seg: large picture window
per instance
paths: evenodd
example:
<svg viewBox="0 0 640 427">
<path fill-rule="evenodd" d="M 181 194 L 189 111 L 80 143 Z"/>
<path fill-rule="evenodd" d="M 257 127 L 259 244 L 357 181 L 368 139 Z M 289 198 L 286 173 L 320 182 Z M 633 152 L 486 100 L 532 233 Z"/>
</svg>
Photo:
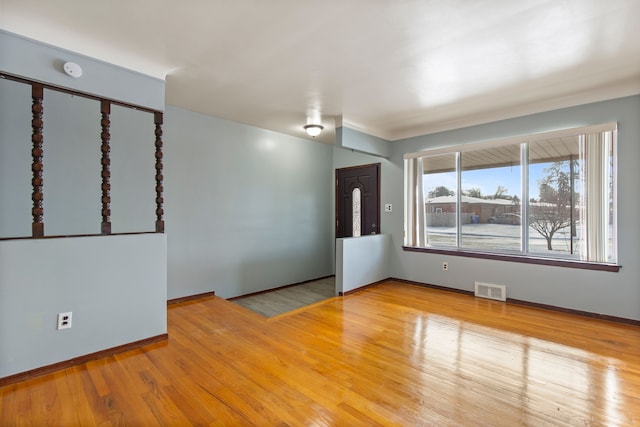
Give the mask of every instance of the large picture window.
<svg viewBox="0 0 640 427">
<path fill-rule="evenodd" d="M 424 151 L 405 155 L 405 247 L 506 255 L 535 259 L 550 259 L 601 264 L 616 264 L 616 166 L 615 151 L 617 128 L 615 123 Z"/>
</svg>

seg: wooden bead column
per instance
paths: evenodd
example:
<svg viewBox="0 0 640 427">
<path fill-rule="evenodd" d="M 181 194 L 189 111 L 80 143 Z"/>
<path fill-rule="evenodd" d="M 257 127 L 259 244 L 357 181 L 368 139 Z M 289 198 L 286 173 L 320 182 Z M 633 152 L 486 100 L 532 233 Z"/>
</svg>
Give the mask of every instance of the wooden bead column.
<svg viewBox="0 0 640 427">
<path fill-rule="evenodd" d="M 33 219 L 32 226 L 32 237 L 36 238 L 44 236 L 43 207 L 43 120 L 43 104 L 42 106 L 44 88 L 42 84 L 33 83 L 32 86 L 32 187 L 32 215 Z"/>
</svg>

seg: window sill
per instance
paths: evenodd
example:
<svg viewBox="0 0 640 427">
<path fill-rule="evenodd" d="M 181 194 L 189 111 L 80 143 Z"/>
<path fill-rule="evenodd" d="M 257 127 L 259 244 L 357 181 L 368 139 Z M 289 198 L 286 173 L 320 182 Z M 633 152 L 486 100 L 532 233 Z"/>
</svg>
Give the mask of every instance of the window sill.
<svg viewBox="0 0 640 427">
<path fill-rule="evenodd" d="M 478 252 L 458 249 L 428 248 L 421 247 L 403 246 L 403 251 L 437 254 L 484 259 L 542 265 L 571 268 L 615 272 L 619 272 L 621 265 L 596 263 L 580 261 L 546 258 L 542 258 L 520 255 L 505 254 Z"/>
</svg>

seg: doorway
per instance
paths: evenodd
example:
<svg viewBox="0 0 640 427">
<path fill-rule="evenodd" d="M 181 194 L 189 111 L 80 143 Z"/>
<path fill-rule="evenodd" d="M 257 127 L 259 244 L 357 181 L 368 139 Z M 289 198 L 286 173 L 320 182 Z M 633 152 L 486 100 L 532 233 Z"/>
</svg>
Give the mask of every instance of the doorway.
<svg viewBox="0 0 640 427">
<path fill-rule="evenodd" d="M 380 163 L 367 165 L 336 169 L 336 238 L 345 237 L 354 237 L 379 233 L 380 227 Z"/>
</svg>

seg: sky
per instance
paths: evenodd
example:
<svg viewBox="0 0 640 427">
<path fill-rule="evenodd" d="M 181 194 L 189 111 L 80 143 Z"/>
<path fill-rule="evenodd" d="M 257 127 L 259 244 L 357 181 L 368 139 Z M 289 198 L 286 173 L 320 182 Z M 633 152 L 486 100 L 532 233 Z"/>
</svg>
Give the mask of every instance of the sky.
<svg viewBox="0 0 640 427">
<path fill-rule="evenodd" d="M 510 196 L 517 195 L 521 200 L 520 193 L 520 182 L 521 166 L 514 166 L 468 171 L 464 171 L 462 175 L 462 189 L 465 191 L 471 188 L 480 188 L 482 196 L 493 195 L 500 185 L 508 190 L 505 194 Z M 441 185 L 446 187 L 455 192 L 456 190 L 456 172 L 447 172 L 449 173 L 431 174 L 424 175 L 424 193 L 426 197 L 430 191 Z M 551 164 L 548 163 L 529 164 L 530 198 L 537 198 L 539 192 L 538 183 L 544 174 L 543 170 Z"/>
</svg>

